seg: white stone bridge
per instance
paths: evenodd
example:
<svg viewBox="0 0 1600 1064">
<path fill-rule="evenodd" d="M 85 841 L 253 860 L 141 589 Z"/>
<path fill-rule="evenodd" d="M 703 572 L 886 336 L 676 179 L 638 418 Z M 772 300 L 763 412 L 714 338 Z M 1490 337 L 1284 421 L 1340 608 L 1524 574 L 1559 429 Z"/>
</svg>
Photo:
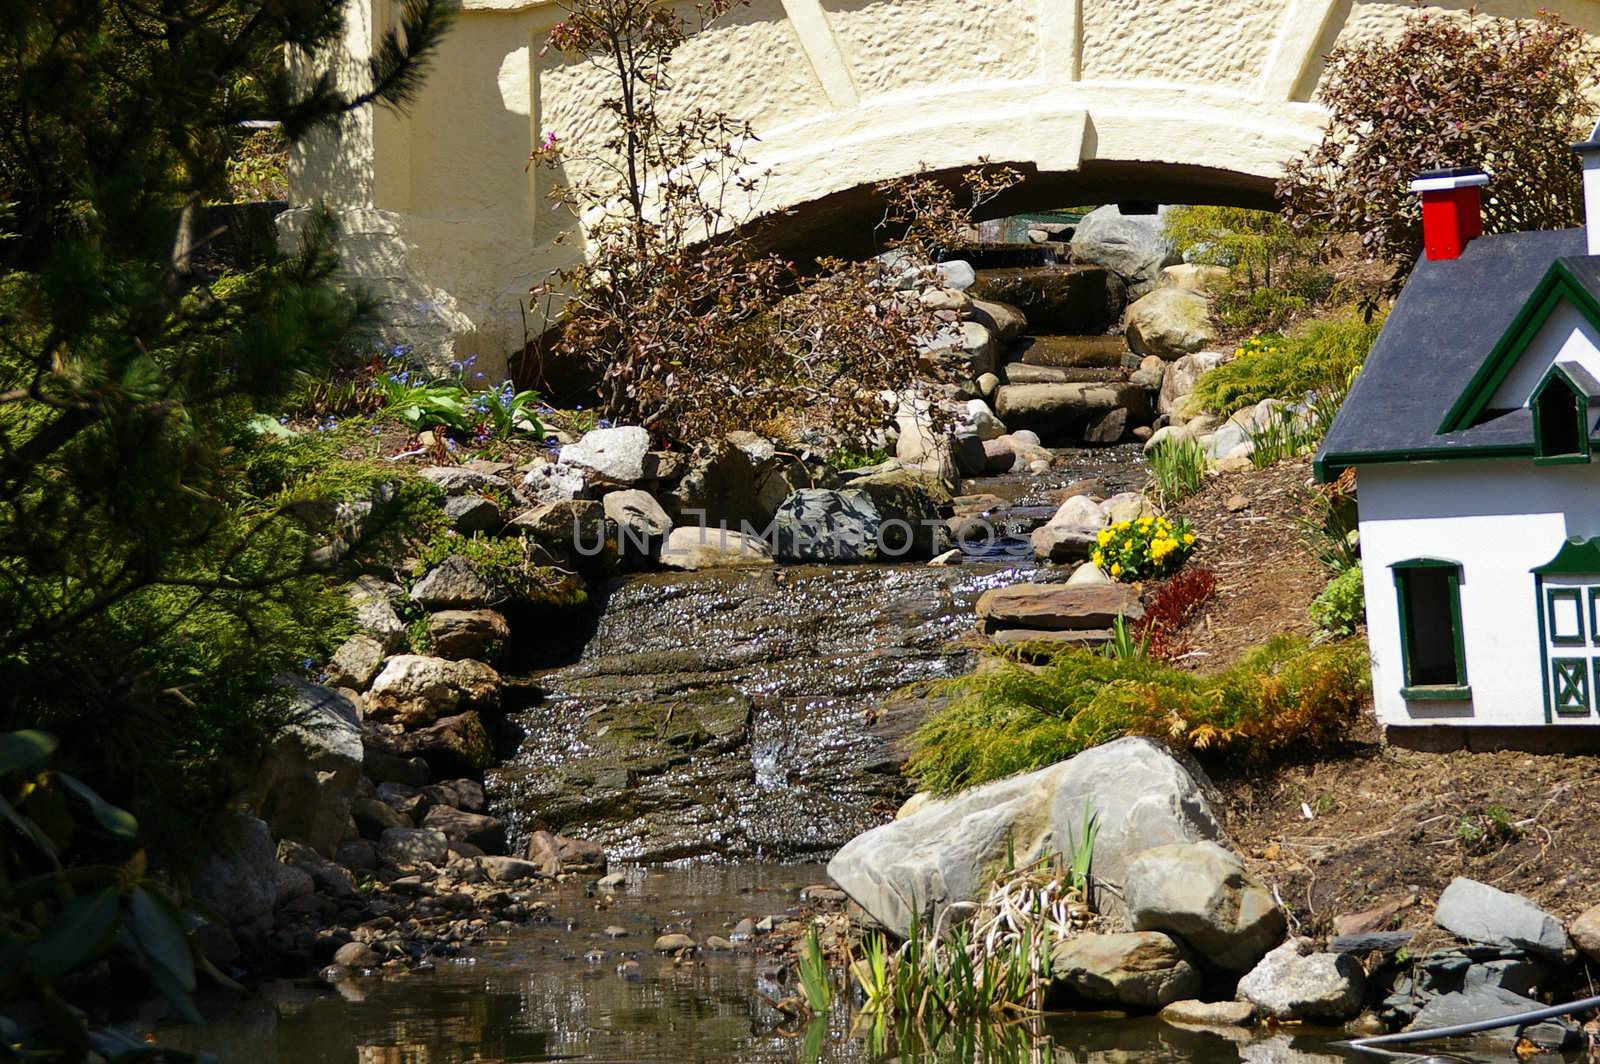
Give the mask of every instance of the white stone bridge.
<svg viewBox="0 0 1600 1064">
<path fill-rule="evenodd" d="M 677 93 L 752 123 L 761 139 L 753 155 L 773 172 L 760 209 L 794 209 L 779 228 L 792 247 L 862 227 L 866 187 L 925 167 L 942 170 L 971 166 L 980 156 L 1019 167 L 1027 179 L 994 209 L 1002 214 L 1074 203 L 1140 200 L 1268 205 L 1281 164 L 1316 141 L 1323 115 L 1313 101 L 1326 53 L 1342 40 L 1393 31 L 1412 8 L 1409 0 L 755 0 L 683 46 L 673 63 Z M 569 143 L 599 134 L 604 85 L 596 71 L 541 50 L 545 34 L 564 12 L 558 0 L 460 0 L 463 10 L 409 116 L 379 111 L 333 142 L 314 144 L 290 168 L 295 203 L 327 202 L 342 218 L 347 267 L 384 303 L 396 333 L 436 359 L 448 349 L 494 365 L 541 327 L 527 289 L 581 248 L 579 241 L 555 242 L 572 218 L 548 201 L 550 172 L 525 169 L 531 144 L 548 129 Z M 1527 17 L 1543 6 L 1600 34 L 1600 4 L 1590 0 L 1485 0 L 1476 9 L 1497 17 Z M 352 0 L 348 59 L 361 60 L 396 16 L 397 0 Z M 1440 1 L 1437 8 L 1465 14 L 1467 3 Z"/>
</svg>

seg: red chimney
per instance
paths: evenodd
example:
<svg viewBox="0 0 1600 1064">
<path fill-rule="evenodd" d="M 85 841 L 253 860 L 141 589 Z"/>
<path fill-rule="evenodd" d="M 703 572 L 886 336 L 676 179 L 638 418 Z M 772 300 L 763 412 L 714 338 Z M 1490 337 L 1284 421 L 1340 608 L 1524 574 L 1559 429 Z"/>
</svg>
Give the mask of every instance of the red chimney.
<svg viewBox="0 0 1600 1064">
<path fill-rule="evenodd" d="M 1489 177 L 1479 169 L 1469 167 L 1436 170 L 1423 173 L 1411 183 L 1411 191 L 1421 194 L 1425 255 L 1430 260 L 1458 259 L 1469 241 L 1482 234 L 1481 187 L 1488 183 Z"/>
</svg>

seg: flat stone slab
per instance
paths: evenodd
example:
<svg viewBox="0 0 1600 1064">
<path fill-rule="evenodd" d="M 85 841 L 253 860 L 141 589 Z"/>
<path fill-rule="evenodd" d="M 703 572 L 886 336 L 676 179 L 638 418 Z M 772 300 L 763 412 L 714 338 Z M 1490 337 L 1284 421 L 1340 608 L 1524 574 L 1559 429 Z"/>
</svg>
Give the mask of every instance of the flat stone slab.
<svg viewBox="0 0 1600 1064">
<path fill-rule="evenodd" d="M 1136 592 L 1130 587 L 1119 584 L 1097 585 L 1019 584 L 985 592 L 976 603 L 976 614 L 989 633 L 1005 629 L 1064 630 L 1107 629 L 1119 615 L 1132 622 L 1143 616 L 1143 610 Z"/>
<path fill-rule="evenodd" d="M 1466 940 L 1492 946 L 1517 949 L 1544 956 L 1559 956 L 1568 946 L 1567 936 L 1560 921 L 1525 898 L 1464 877 L 1456 877 L 1445 889 L 1436 907 L 1434 920 L 1437 925 Z"/>
<path fill-rule="evenodd" d="M 1414 935 L 1409 931 L 1393 931 L 1343 935 L 1336 935 L 1331 941 L 1329 947 L 1331 952 L 1340 953 L 1363 954 L 1376 950 L 1387 954 L 1395 952 L 1407 945 Z"/>
<path fill-rule="evenodd" d="M 1022 647 L 1036 646 L 1053 648 L 1096 646 L 1109 642 L 1113 637 L 1113 631 L 1109 629 L 1047 630 L 1005 629 L 992 634 L 991 641 L 995 646 Z"/>
</svg>

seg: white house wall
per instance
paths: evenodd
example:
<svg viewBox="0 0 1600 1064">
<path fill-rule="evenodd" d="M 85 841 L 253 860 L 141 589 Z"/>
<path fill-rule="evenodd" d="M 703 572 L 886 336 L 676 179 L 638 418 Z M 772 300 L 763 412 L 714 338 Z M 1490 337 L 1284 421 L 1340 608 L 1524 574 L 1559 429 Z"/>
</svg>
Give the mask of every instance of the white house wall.
<svg viewBox="0 0 1600 1064">
<path fill-rule="evenodd" d="M 1600 536 L 1600 464 L 1536 467 L 1530 459 L 1495 461 L 1461 461 L 1366 467 L 1359 469 L 1360 529 L 1369 636 L 1373 656 L 1374 700 L 1380 722 L 1390 726 L 1427 724 L 1536 725 L 1545 723 L 1541 650 L 1533 569 L 1551 560 L 1566 538 Z M 1398 603 L 1391 564 L 1419 557 L 1445 558 L 1462 564 L 1461 610 L 1471 702 L 1407 702 L 1399 696 L 1403 681 Z"/>
<path fill-rule="evenodd" d="M 1536 386 L 1556 361 L 1575 361 L 1600 379 L 1600 332 L 1571 304 L 1564 300 L 1558 304 L 1525 350 L 1521 358 L 1496 391 L 1489 405 L 1489 409 L 1506 410 L 1526 406 Z"/>
</svg>

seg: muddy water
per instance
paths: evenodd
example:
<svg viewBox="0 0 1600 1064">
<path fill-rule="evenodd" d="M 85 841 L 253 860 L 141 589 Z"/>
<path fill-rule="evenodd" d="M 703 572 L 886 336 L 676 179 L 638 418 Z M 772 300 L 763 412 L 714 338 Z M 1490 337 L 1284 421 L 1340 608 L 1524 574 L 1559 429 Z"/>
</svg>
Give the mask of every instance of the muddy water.
<svg viewBox="0 0 1600 1064">
<path fill-rule="evenodd" d="M 649 948 L 657 931 L 686 928 L 697 937 L 723 932 L 744 917 L 788 912 L 800 887 L 822 878 L 819 866 L 747 865 L 735 868 L 703 865 L 636 873 L 615 909 L 599 913 L 581 886 L 547 894 L 553 918 L 476 952 L 469 959 L 392 980 L 368 979 L 335 988 L 281 985 L 243 1003 L 208 1002 L 204 1029 L 157 1031 L 161 1044 L 215 1053 L 224 1064 L 455 1064 L 522 1061 L 749 1062 L 989 1061 L 998 1064 L 1131 1064 L 1137 1062 L 1328 1064 L 1357 1058 L 1329 1045 L 1336 1032 L 1304 1032 L 1251 1039 L 1242 1033 L 1179 1030 L 1147 1018 L 1057 1017 L 1029 1025 L 948 1032 L 931 1046 L 885 1035 L 881 1040 L 844 1004 L 812 1026 L 790 1027 L 761 997 L 783 998 L 790 990 L 773 979 L 774 961 L 758 952 L 709 953 L 684 966 L 654 955 Z M 605 938 L 608 924 L 628 930 L 625 938 Z M 628 960 L 638 964 L 637 974 L 617 971 Z M 1506 1059 L 1499 1055 L 1452 1059 Z"/>
<path fill-rule="evenodd" d="M 523 735 L 516 755 L 488 781 L 491 804 L 521 832 L 537 825 L 600 842 L 612 857 L 655 862 L 688 858 L 789 860 L 830 854 L 854 835 L 886 820 L 908 793 L 898 771 L 906 735 L 923 717 L 925 703 L 888 697 L 909 684 L 960 676 L 973 668 L 973 649 L 960 638 L 971 629 L 974 602 L 985 590 L 1029 578 L 1034 559 L 998 554 L 981 562 L 947 569 L 914 564 L 643 574 L 620 579 L 603 593 L 603 609 L 577 663 L 526 677 L 533 698 L 515 720 Z M 1021 508 L 1045 502 L 1049 491 L 1071 480 L 1098 475 L 1112 492 L 1138 486 L 1145 477 L 1136 446 L 1065 452 L 1063 466 L 1047 477 L 1000 477 L 968 482 L 968 491 L 995 494 Z"/>
</svg>

